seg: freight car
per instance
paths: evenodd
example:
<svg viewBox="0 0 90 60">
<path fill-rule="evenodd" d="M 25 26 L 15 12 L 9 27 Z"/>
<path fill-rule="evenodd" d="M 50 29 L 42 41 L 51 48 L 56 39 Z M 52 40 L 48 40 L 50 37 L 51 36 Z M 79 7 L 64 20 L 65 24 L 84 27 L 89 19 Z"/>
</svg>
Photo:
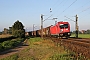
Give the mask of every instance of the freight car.
<svg viewBox="0 0 90 60">
<path fill-rule="evenodd" d="M 50 28 L 50 32 L 51 36 L 62 37 L 66 37 L 66 38 L 70 37 L 71 33 L 70 32 L 70 24 L 67 22 L 56 22 L 58 23 L 54 26 L 51 26 Z"/>
<path fill-rule="evenodd" d="M 41 35 L 41 30 L 36 30 L 36 37 L 40 37 Z"/>
<path fill-rule="evenodd" d="M 50 36 L 50 25 L 49 27 L 43 28 L 43 36 L 45 37 Z M 39 37 L 41 36 L 41 28 L 40 30 L 36 30 L 36 36 Z"/>
</svg>

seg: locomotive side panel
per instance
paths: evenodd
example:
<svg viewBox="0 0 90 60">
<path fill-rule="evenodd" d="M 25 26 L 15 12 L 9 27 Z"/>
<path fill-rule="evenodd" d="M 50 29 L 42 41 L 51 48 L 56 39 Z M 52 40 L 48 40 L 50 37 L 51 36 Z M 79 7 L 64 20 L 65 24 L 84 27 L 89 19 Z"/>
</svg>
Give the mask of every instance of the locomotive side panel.
<svg viewBox="0 0 90 60">
<path fill-rule="evenodd" d="M 51 35 L 57 35 L 58 33 L 58 26 L 52 26 L 51 28 L 50 26 L 50 31 Z"/>
</svg>

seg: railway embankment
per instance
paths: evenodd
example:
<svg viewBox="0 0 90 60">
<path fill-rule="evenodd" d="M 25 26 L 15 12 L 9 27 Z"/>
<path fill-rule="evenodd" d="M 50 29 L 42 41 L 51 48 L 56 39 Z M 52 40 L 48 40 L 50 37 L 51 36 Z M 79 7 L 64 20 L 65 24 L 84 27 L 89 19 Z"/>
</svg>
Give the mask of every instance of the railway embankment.
<svg viewBox="0 0 90 60">
<path fill-rule="evenodd" d="M 86 59 L 90 58 L 90 39 L 84 39 L 86 38 L 82 39 L 84 38 L 80 39 L 72 38 L 66 39 L 62 39 L 52 38 L 53 41 L 60 45 L 64 47 L 65 50 L 69 50 L 70 51 L 75 52 L 76 56 L 76 57 L 80 56 L 84 56 L 82 57 Z"/>
</svg>

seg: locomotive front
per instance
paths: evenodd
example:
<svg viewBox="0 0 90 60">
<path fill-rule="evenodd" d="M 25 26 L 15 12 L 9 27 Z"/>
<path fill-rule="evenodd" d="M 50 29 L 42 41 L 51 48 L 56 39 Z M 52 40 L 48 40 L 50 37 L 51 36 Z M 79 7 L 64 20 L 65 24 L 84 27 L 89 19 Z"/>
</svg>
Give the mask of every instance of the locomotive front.
<svg viewBox="0 0 90 60">
<path fill-rule="evenodd" d="M 70 24 L 67 22 L 60 22 L 58 23 L 60 31 L 59 34 L 61 36 L 69 37 L 71 35 L 70 30 Z"/>
</svg>

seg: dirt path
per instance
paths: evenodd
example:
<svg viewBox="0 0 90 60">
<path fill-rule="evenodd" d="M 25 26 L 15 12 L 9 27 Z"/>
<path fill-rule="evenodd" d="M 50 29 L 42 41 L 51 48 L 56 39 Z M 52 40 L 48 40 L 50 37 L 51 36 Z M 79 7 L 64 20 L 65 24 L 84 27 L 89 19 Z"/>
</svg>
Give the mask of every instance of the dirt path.
<svg viewBox="0 0 90 60">
<path fill-rule="evenodd" d="M 0 59 L 7 57 L 14 54 L 19 52 L 24 49 L 28 47 L 28 45 L 23 45 L 23 43 L 18 46 L 18 47 L 4 51 L 5 52 L 0 52 Z"/>
</svg>

